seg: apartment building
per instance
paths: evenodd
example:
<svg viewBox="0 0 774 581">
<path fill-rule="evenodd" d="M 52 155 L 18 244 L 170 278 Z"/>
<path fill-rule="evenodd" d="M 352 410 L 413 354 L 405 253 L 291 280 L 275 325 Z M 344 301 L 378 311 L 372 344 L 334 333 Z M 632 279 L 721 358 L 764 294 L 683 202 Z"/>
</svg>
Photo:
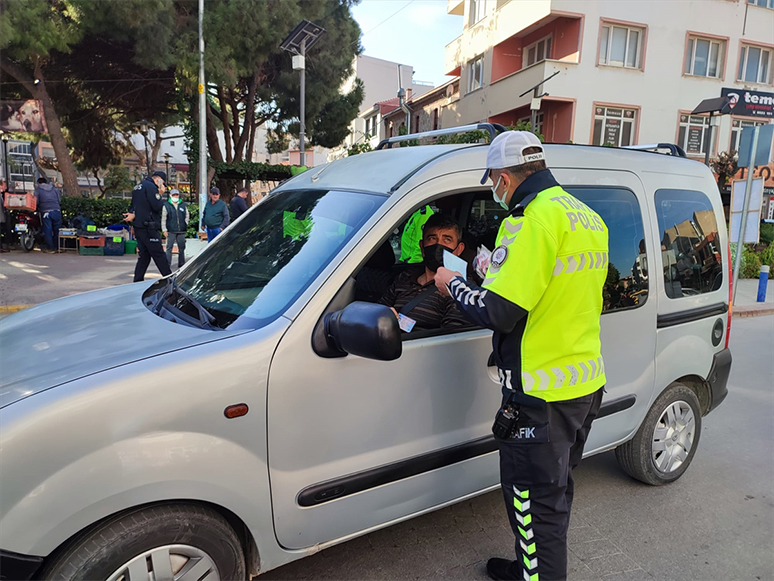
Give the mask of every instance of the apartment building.
<svg viewBox="0 0 774 581">
<path fill-rule="evenodd" d="M 558 73 L 542 86 L 543 96 L 535 127 L 551 142 L 623 146 L 670 141 L 681 145 L 691 157 L 704 160 L 706 132 L 710 131 L 710 116 L 689 114 L 704 99 L 731 94 L 740 100 L 732 114 L 714 118 L 710 156 L 737 148 L 742 127 L 771 123 L 774 116 L 772 77 L 774 70 L 774 0 L 698 0 L 659 2 L 650 1 L 500 0 L 448 0 L 447 12 L 461 17 L 462 34 L 446 46 L 445 74 L 460 76 L 460 99 L 454 106 L 457 125 L 487 120 L 507 124 L 531 118 L 532 87 Z"/>
<path fill-rule="evenodd" d="M 340 90 L 345 93 L 351 90 L 356 79 L 360 79 L 364 87 L 364 97 L 359 114 L 350 124 L 350 134 L 340 147 L 330 150 L 327 157 L 329 161 L 346 156 L 348 148 L 355 144 L 370 142 L 379 143 L 377 138 L 383 125 L 381 116 L 391 109 L 393 102 L 397 108 L 397 95 L 400 87 L 406 90 L 406 98 L 416 97 L 434 89 L 432 83 L 413 80 L 414 71 L 412 66 L 364 55 L 358 55 L 353 62 L 353 73 Z"/>
</svg>

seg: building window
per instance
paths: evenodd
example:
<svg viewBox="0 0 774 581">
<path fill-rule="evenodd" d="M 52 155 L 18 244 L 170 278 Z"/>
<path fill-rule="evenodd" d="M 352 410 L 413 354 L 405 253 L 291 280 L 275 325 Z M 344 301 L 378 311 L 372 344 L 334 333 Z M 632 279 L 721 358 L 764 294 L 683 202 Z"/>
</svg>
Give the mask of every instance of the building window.
<svg viewBox="0 0 774 581">
<path fill-rule="evenodd" d="M 684 114 L 680 114 L 680 121 L 678 139 L 678 145 L 684 149 L 687 154 L 692 155 L 706 155 L 705 142 L 708 130 L 710 132 L 710 120 L 708 116 L 699 116 Z M 713 146 L 716 137 L 713 135 Z M 711 145 L 710 150 L 714 149 Z"/>
<path fill-rule="evenodd" d="M 170 141 L 170 146 L 173 147 L 175 146 L 175 141 Z"/>
<path fill-rule="evenodd" d="M 365 134 L 370 137 L 376 136 L 377 117 L 375 115 L 370 117 L 366 118 L 365 123 Z"/>
<path fill-rule="evenodd" d="M 439 129 L 439 112 L 437 107 L 433 111 L 433 130 L 435 130 Z"/>
<path fill-rule="evenodd" d="M 543 129 L 544 113 L 539 111 L 536 116 L 535 127 L 530 129 L 534 133 L 543 133 Z M 526 123 L 531 125 L 531 116 L 530 116 L 519 119 L 519 123 Z"/>
<path fill-rule="evenodd" d="M 774 9 L 774 0 L 748 0 L 748 3 L 754 5 Z"/>
<path fill-rule="evenodd" d="M 746 82 L 767 84 L 769 81 L 770 66 L 772 59 L 772 52 L 771 50 L 749 45 L 742 45 L 740 55 L 737 80 Z"/>
<path fill-rule="evenodd" d="M 720 78 L 723 63 L 725 44 L 723 41 L 697 37 L 689 37 L 685 61 L 685 73 L 689 75 L 714 78 Z"/>
<path fill-rule="evenodd" d="M 604 25 L 601 30 L 600 39 L 599 64 L 613 66 L 639 69 L 641 65 L 642 44 L 644 36 L 644 29 L 614 25 Z"/>
<path fill-rule="evenodd" d="M 547 59 L 551 58 L 551 46 L 552 40 L 550 35 L 529 45 L 523 50 L 523 67 L 527 67 Z"/>
<path fill-rule="evenodd" d="M 468 63 L 468 92 L 471 92 L 480 88 L 483 86 L 483 70 L 484 58 L 483 55 Z"/>
<path fill-rule="evenodd" d="M 470 26 L 474 25 L 481 20 L 486 16 L 487 0 L 470 0 L 470 15 L 469 22 Z"/>
<path fill-rule="evenodd" d="M 414 133 L 419 133 L 420 131 L 420 116 L 418 113 L 416 116 L 415 114 L 414 125 Z"/>
<path fill-rule="evenodd" d="M 768 121 L 756 121 L 737 119 L 732 119 L 731 138 L 729 149 L 729 151 L 739 151 L 739 146 L 742 130 L 747 127 L 751 127 L 767 125 Z"/>
<path fill-rule="evenodd" d="M 597 106 L 595 109 L 595 117 L 593 139 L 593 145 L 611 145 L 617 147 L 622 147 L 629 146 L 634 144 L 635 132 L 637 120 L 637 111 L 634 109 L 628 109 L 613 107 L 607 107 Z"/>
</svg>

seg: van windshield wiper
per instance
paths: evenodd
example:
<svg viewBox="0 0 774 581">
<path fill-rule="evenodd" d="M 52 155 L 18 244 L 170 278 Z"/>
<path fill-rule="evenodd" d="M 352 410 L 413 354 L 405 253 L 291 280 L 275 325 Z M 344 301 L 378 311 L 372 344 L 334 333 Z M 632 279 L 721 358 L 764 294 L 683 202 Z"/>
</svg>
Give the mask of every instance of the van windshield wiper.
<svg viewBox="0 0 774 581">
<path fill-rule="evenodd" d="M 175 276 L 171 275 L 167 280 L 164 286 L 157 292 L 156 296 L 156 300 L 151 308 L 151 312 L 158 315 L 161 309 L 161 307 L 166 297 L 170 295 L 172 291 L 176 288 Z"/>
</svg>

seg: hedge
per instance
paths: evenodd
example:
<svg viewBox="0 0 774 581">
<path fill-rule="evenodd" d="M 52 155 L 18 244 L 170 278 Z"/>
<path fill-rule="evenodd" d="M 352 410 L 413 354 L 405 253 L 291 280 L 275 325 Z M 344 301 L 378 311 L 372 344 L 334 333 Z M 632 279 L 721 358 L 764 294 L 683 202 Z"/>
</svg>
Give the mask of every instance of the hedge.
<svg viewBox="0 0 774 581">
<path fill-rule="evenodd" d="M 113 224 L 123 224 L 123 213 L 128 211 L 130 203 L 130 199 L 98 199 L 75 197 L 62 197 L 60 202 L 63 220 L 63 224 L 70 225 L 70 220 L 80 215 L 84 216 L 92 220 L 98 228 L 103 228 Z"/>
</svg>

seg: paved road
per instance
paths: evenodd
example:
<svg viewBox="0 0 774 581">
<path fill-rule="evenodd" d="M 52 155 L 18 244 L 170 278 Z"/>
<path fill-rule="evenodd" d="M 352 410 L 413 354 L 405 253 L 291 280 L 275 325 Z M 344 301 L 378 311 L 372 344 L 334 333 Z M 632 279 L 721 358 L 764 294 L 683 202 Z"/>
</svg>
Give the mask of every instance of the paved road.
<svg viewBox="0 0 774 581">
<path fill-rule="evenodd" d="M 733 321 L 731 343 L 734 355 L 729 396 L 720 409 L 705 418 L 700 446 L 693 464 L 681 480 L 663 488 L 648 487 L 630 479 L 619 470 L 611 452 L 585 460 L 576 474 L 576 501 L 570 533 L 570 581 L 613 580 L 711 581 L 716 580 L 774 580 L 774 552 L 770 547 L 774 532 L 774 315 Z M 513 542 L 499 491 L 365 536 L 265 574 L 261 579 L 485 579 L 485 560 L 492 555 L 509 556 Z M 130 282 L 136 257 L 82 257 L 75 255 L 48 255 L 35 252 L 0 254 L 0 305 L 31 304 L 97 288 Z M 753 295 L 754 281 L 741 281 L 749 288 L 745 294 Z M 770 287 L 768 299 L 774 298 Z"/>
<path fill-rule="evenodd" d="M 666 487 L 650 487 L 632 480 L 619 470 L 612 452 L 586 459 L 576 473 L 576 498 L 570 532 L 570 581 L 614 580 L 641 581 L 774 580 L 774 552 L 771 545 L 774 529 L 774 316 L 733 320 L 731 339 L 734 359 L 728 397 L 721 407 L 704 419 L 700 445 L 691 467 L 681 479 Z M 509 556 L 513 543 L 500 491 L 355 539 L 261 576 L 265 580 L 294 579 L 486 579 L 485 562 L 491 556 Z"/>
</svg>

